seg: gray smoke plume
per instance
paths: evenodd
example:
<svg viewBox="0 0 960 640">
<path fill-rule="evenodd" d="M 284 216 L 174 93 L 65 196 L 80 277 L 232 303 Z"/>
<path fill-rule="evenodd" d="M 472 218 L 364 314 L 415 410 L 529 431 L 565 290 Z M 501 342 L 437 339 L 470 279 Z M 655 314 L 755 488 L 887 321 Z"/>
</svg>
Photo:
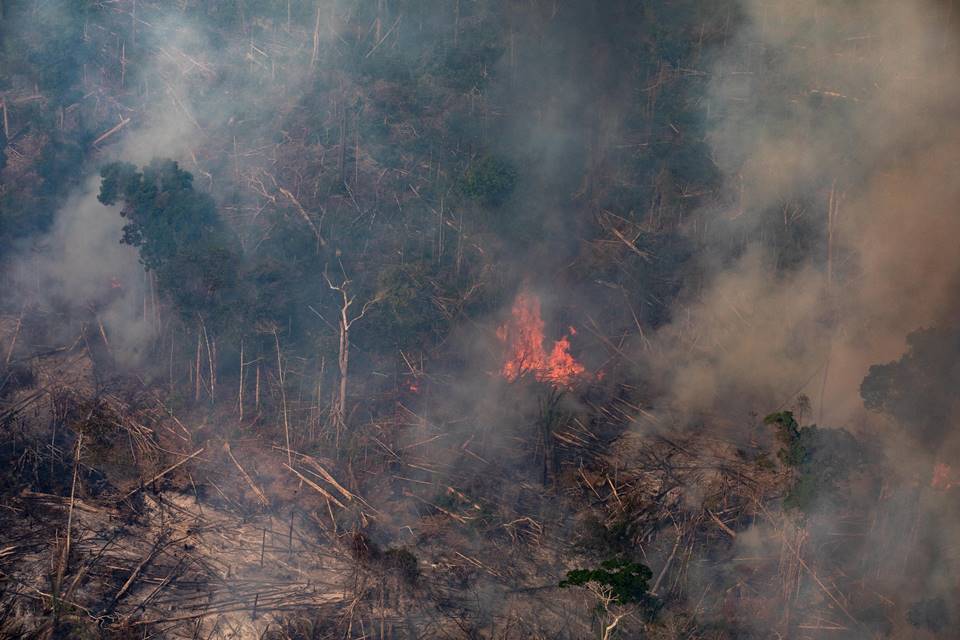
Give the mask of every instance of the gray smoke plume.
<svg viewBox="0 0 960 640">
<path fill-rule="evenodd" d="M 861 409 L 858 388 L 870 364 L 890 360 L 902 353 L 908 331 L 952 319 L 956 304 L 955 286 L 960 260 L 951 247 L 960 223 L 956 210 L 960 190 L 949 174 L 960 152 L 954 115 L 960 102 L 956 40 L 948 8 L 927 1 L 826 3 L 811 0 L 798 2 L 744 2 L 745 22 L 737 36 L 722 49 L 714 66 L 708 105 L 712 119 L 710 139 L 715 161 L 725 177 L 730 207 L 703 212 L 710 223 L 705 241 L 722 255 L 732 246 L 742 247 L 731 268 L 718 259 L 710 285 L 677 315 L 677 321 L 661 332 L 661 366 L 672 372 L 674 395 L 679 406 L 697 410 L 716 406 L 728 398 L 748 398 L 757 410 L 779 406 L 801 391 L 812 398 L 817 415 L 834 424 L 852 421 Z M 801 238 L 807 250 L 789 265 L 776 264 L 767 247 L 777 232 Z"/>
<path fill-rule="evenodd" d="M 852 546 L 871 570 L 876 586 L 898 598 L 893 637 L 916 637 L 917 629 L 906 624 L 908 607 L 918 616 L 916 600 L 953 602 L 957 559 L 951 551 L 960 523 L 941 495 L 921 488 L 930 484 L 932 459 L 887 418 L 866 412 L 858 390 L 871 365 L 896 360 L 906 349 L 905 335 L 919 328 L 956 324 L 960 257 L 955 248 L 960 226 L 960 187 L 954 175 L 960 150 L 956 117 L 960 103 L 958 41 L 951 6 L 926 0 L 847 2 L 745 0 L 743 27 L 717 54 L 708 98 L 711 149 L 725 180 L 726 206 L 703 211 L 710 281 L 675 311 L 673 322 L 656 333 L 653 369 L 667 372 L 671 406 L 684 413 L 716 412 L 745 424 L 749 410 L 760 414 L 789 406 L 800 393 L 813 401 L 807 420 L 852 430 L 884 450 L 894 486 L 881 488 L 875 523 L 854 535 Z M 829 537 L 846 525 L 827 507 L 812 510 L 805 525 L 812 536 L 808 561 L 829 571 L 842 564 L 828 553 Z M 778 546 L 783 532 L 758 528 L 737 542 L 747 551 Z M 804 247 L 803 254 L 775 259 L 778 234 Z M 813 587 L 797 596 L 800 603 L 816 603 L 825 591 Z M 958 439 L 955 420 L 941 424 L 945 441 Z M 851 637 L 874 637 L 876 630 L 856 623 Z M 877 488 L 862 488 L 859 499 L 875 501 Z"/>
</svg>

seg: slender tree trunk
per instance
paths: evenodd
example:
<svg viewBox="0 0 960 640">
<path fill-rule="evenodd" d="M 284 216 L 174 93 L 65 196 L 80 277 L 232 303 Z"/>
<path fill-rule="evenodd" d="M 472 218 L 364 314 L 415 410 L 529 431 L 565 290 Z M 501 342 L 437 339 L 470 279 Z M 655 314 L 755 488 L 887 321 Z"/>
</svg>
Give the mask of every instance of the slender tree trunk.
<svg viewBox="0 0 960 640">
<path fill-rule="evenodd" d="M 349 351 L 350 347 L 349 332 L 353 323 L 363 318 L 369 308 L 379 302 L 381 298 L 379 294 L 365 303 L 359 313 L 351 318 L 349 309 L 356 299 L 348 293 L 350 281 L 346 276 L 340 285 L 334 285 L 325 271 L 324 276 L 330 288 L 341 295 L 341 304 L 339 312 L 339 336 L 338 365 L 340 376 L 338 393 L 333 403 L 332 416 L 336 432 L 336 445 L 339 450 L 339 439 L 346 422 L 347 389 L 349 368 Z"/>
<path fill-rule="evenodd" d="M 314 32 L 313 35 L 312 51 L 310 65 L 311 70 L 313 69 L 317 61 L 319 49 L 320 37 L 319 33 L 320 29 L 320 18 L 321 16 L 319 3 L 317 8 Z"/>
<path fill-rule="evenodd" d="M 346 183 L 345 162 L 347 118 L 347 109 L 345 104 L 341 104 L 342 111 L 340 121 L 338 160 L 339 177 L 342 185 Z"/>
<path fill-rule="evenodd" d="M 311 439 L 316 438 L 316 431 L 320 425 L 321 415 L 321 405 L 323 401 L 323 386 L 325 371 L 325 359 L 322 355 L 321 358 L 320 369 L 317 383 L 316 398 L 316 403 L 314 417 L 312 421 L 311 432 Z"/>
<path fill-rule="evenodd" d="M 454 47 L 458 46 L 459 34 L 460 12 L 460 0 L 455 0 L 454 19 Z"/>
<path fill-rule="evenodd" d="M 345 426 L 349 361 L 349 331 L 350 325 L 347 314 L 349 309 L 345 305 L 341 310 L 341 314 L 339 330 L 339 340 L 338 363 L 340 377 L 338 395 L 334 410 L 334 423 L 336 431 L 336 444 L 339 449 L 340 434 Z"/>
<path fill-rule="evenodd" d="M 174 357 L 174 332 L 170 331 L 170 342 L 169 365 L 169 383 L 170 393 L 173 394 L 174 388 L 174 377 L 173 373 L 174 365 L 173 367 Z"/>
<path fill-rule="evenodd" d="M 288 457 L 288 465 L 292 465 L 292 456 L 290 442 L 287 402 L 285 388 L 285 382 L 283 370 L 279 340 L 276 330 L 274 330 L 277 356 L 279 382 L 281 394 L 281 402 L 285 439 L 286 446 Z"/>
<path fill-rule="evenodd" d="M 243 398 L 244 386 L 244 341 L 241 337 L 239 382 L 238 401 L 239 420 L 242 422 L 244 417 L 244 402 Z"/>
<path fill-rule="evenodd" d="M 260 408 L 260 365 L 258 360 L 256 369 L 255 378 L 255 408 L 258 413 Z"/>
<path fill-rule="evenodd" d="M 836 189 L 836 180 L 834 180 L 830 190 L 828 203 L 827 236 L 827 271 L 826 278 L 828 291 L 832 288 L 833 280 L 833 261 L 834 227 L 836 219 L 838 207 L 838 199 Z"/>
<path fill-rule="evenodd" d="M 199 401 L 201 381 L 200 380 L 201 373 L 200 372 L 202 345 L 202 338 L 198 326 L 197 339 L 197 344 L 195 366 L 195 402 Z"/>
</svg>

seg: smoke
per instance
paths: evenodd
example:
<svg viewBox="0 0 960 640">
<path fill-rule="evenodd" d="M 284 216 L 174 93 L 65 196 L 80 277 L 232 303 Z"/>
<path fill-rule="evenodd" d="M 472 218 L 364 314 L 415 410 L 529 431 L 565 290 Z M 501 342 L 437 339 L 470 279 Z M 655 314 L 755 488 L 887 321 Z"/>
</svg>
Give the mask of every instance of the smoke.
<svg viewBox="0 0 960 640">
<path fill-rule="evenodd" d="M 762 413 L 788 407 L 801 392 L 811 399 L 813 421 L 849 429 L 880 445 L 903 485 L 895 493 L 916 495 L 910 483 L 928 484 L 931 460 L 896 428 L 864 411 L 858 389 L 871 364 L 896 360 L 906 348 L 905 336 L 918 328 L 956 323 L 960 254 L 954 249 L 960 228 L 960 189 L 953 175 L 960 152 L 957 36 L 949 7 L 925 0 L 848 2 L 744 0 L 744 25 L 717 54 L 707 99 L 713 157 L 724 178 L 724 206 L 702 211 L 705 250 L 701 257 L 710 276 L 704 288 L 691 292 L 674 311 L 674 321 L 657 332 L 652 358 L 654 370 L 666 372 L 667 404 L 683 413 L 714 412 L 743 421 L 748 411 Z M 959 524 L 934 495 L 917 508 L 915 501 L 889 498 L 890 488 L 863 543 L 850 543 L 891 593 L 903 593 L 906 584 L 919 584 L 915 597 L 950 596 L 956 560 L 949 550 Z M 811 514 L 808 530 L 819 535 L 843 528 L 843 521 L 824 505 Z M 822 540 L 811 546 L 809 562 L 839 567 Z M 916 555 L 896 567 L 870 549 L 884 549 L 900 558 Z M 940 425 L 949 440 L 958 437 L 954 421 Z M 824 596 L 815 590 L 800 601 L 811 603 Z M 858 500 L 876 499 L 876 487 L 858 496 Z M 767 546 L 771 532 L 751 530 Z M 784 257 L 786 247 L 802 249 Z"/>
<path fill-rule="evenodd" d="M 90 311 L 106 332 L 115 364 L 130 366 L 140 365 L 159 326 L 155 310 L 157 293 L 148 286 L 150 279 L 138 262 L 136 249 L 120 244 L 124 221 L 117 208 L 108 208 L 97 202 L 99 167 L 113 161 L 126 161 L 141 167 L 158 157 L 173 159 L 195 174 L 198 185 L 222 196 L 226 183 L 214 179 L 228 170 L 237 177 L 245 166 L 238 153 L 256 145 L 273 128 L 257 124 L 282 113 L 285 105 L 295 104 L 311 72 L 311 51 L 290 47 L 268 28 L 249 26 L 250 38 L 239 32 L 228 38 L 211 26 L 211 20 L 179 8 L 146 3 L 139 6 L 134 33 L 125 31 L 132 39 L 123 43 L 124 68 L 122 77 L 111 55 L 109 68 L 92 83 L 116 83 L 112 90 L 120 98 L 97 104 L 96 112 L 106 132 L 118 122 L 124 125 L 95 149 L 80 187 L 68 194 L 54 216 L 50 231 L 4 261 L 14 294 L 6 301 L 21 305 Z M 66 4 L 45 3 L 45 19 L 52 22 L 78 20 Z M 89 47 L 111 51 L 117 43 L 96 30 L 88 31 Z M 305 25 L 299 23 L 291 34 L 304 43 L 310 40 Z M 238 60 L 249 59 L 247 74 L 234 75 Z M 320 32 L 322 46 L 334 35 L 330 28 Z M 78 103 L 82 110 L 90 107 L 92 93 Z M 262 85 L 268 78 L 274 91 L 262 91 Z M 225 140 L 223 131 L 232 132 L 232 140 Z M 275 91 L 278 79 L 284 90 Z"/>
<path fill-rule="evenodd" d="M 827 3 L 811 0 L 799 2 L 745 1 L 743 28 L 718 54 L 707 99 L 712 117 L 709 138 L 715 161 L 724 176 L 730 208 L 705 211 L 709 232 L 705 256 L 722 256 L 709 264 L 711 283 L 676 314 L 677 320 L 660 333 L 660 365 L 673 371 L 672 395 L 679 406 L 703 410 L 733 397 L 751 398 L 756 409 L 778 407 L 802 391 L 813 398 L 815 412 L 829 422 L 847 424 L 861 408 L 857 390 L 870 364 L 895 358 L 903 351 L 908 331 L 952 319 L 960 257 L 949 247 L 960 225 L 955 206 L 960 192 L 948 175 L 960 149 L 954 115 L 958 102 L 956 40 L 945 9 L 927 1 Z M 781 237 L 804 249 L 788 263 L 774 259 Z"/>
<path fill-rule="evenodd" d="M 908 331 L 955 320 L 960 256 L 956 249 L 960 184 L 954 177 L 960 146 L 956 118 L 960 95 L 956 38 L 948 9 L 928 0 L 743 0 L 743 24 L 707 64 L 710 81 L 704 104 L 713 159 L 723 179 L 722 204 L 698 212 L 692 233 L 705 246 L 699 258 L 709 279 L 700 288 L 687 290 L 670 323 L 659 329 L 637 356 L 665 388 L 665 404 L 686 413 L 714 412 L 737 419 L 783 407 L 803 392 L 811 398 L 818 423 L 877 430 L 877 421 L 864 415 L 858 389 L 870 365 L 899 357 Z M 314 75 L 312 19 L 288 31 L 254 25 L 236 38 L 225 38 L 179 10 L 140 9 L 139 49 L 146 52 L 127 70 L 125 99 L 133 106 L 114 114 L 134 120 L 96 160 L 122 159 L 141 165 L 158 156 L 174 158 L 195 174 L 197 183 L 219 195 L 227 172 L 238 182 L 254 164 L 276 165 L 280 122 Z M 504 134 L 506 153 L 515 152 L 528 183 L 513 203 L 532 240 L 530 249 L 505 258 L 514 273 L 567 263 L 589 218 L 580 211 L 618 160 L 615 151 L 633 93 L 618 84 L 632 73 L 607 71 L 618 63 L 616 53 L 606 49 L 598 12 L 555 3 L 530 24 L 549 24 L 560 6 L 555 33 L 522 32 L 497 65 L 506 79 L 489 92 L 518 111 L 490 128 Z M 155 327 L 144 319 L 145 280 L 134 249 L 119 244 L 123 218 L 96 201 L 98 179 L 92 178 L 62 206 L 38 253 L 24 254 L 13 271 L 26 275 L 17 287 L 33 300 L 93 307 L 121 361 L 137 362 Z M 424 440 L 457 437 L 453 453 L 409 443 L 425 460 L 457 461 L 484 449 L 470 438 L 513 445 L 515 423 L 537 411 L 533 396 L 515 390 L 517 407 L 503 407 L 504 384 L 491 377 L 500 350 L 492 335 L 479 339 L 464 328 L 454 337 L 468 344 L 465 360 L 488 363 L 441 390 L 449 395 L 423 411 Z M 890 527 L 872 530 L 868 543 L 885 549 L 905 537 L 904 504 L 887 506 Z M 335 16 L 347 10 L 332 3 L 321 7 L 320 47 L 348 48 Z M 769 551 L 775 533 L 757 528 L 739 537 L 745 552 Z M 940 521 L 921 529 L 932 548 L 944 548 L 957 523 Z M 889 451 L 911 471 L 923 468 L 921 457 L 899 452 L 884 431 Z M 561 54 L 535 43 L 563 43 Z M 944 590 L 946 581 L 938 573 L 931 589 Z M 578 215 L 556 214 L 564 206 Z"/>
<path fill-rule="evenodd" d="M 26 264 L 13 266 L 22 279 L 17 289 L 27 297 L 25 301 L 49 308 L 87 307 L 94 320 L 109 329 L 109 350 L 117 363 L 126 364 L 138 362 L 143 354 L 152 331 L 152 322 L 145 315 L 144 296 L 148 294 L 144 272 L 138 261 L 135 249 L 119 244 L 122 233 L 123 220 L 115 209 L 105 207 L 96 200 L 100 181 L 91 177 L 81 190 L 69 196 L 57 215 L 52 230 L 38 241 Z"/>
</svg>

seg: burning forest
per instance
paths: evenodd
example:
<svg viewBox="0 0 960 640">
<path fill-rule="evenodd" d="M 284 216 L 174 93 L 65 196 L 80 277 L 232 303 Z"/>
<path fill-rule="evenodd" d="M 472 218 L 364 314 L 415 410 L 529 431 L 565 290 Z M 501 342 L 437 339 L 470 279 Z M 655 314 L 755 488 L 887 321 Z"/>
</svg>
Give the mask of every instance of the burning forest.
<svg viewBox="0 0 960 640">
<path fill-rule="evenodd" d="M 572 388 L 576 381 L 584 379 L 586 371 L 583 365 L 576 361 L 570 353 L 570 339 L 565 336 L 554 342 L 549 350 L 545 349 L 544 322 L 541 316 L 541 301 L 536 295 L 527 291 L 521 291 L 514 300 L 509 321 L 497 328 L 497 336 L 506 348 L 506 357 L 500 374 L 510 382 L 529 374 L 539 381 L 548 383 L 559 388 Z M 568 335 L 576 335 L 576 330 L 570 326 Z"/>
<path fill-rule="evenodd" d="M 949 0 L 675 0 L 580 2 L 549 0 L 0 0 L 0 639 L 518 639 L 949 639 L 960 629 L 960 428 L 960 295 L 958 141 L 960 14 Z"/>
</svg>

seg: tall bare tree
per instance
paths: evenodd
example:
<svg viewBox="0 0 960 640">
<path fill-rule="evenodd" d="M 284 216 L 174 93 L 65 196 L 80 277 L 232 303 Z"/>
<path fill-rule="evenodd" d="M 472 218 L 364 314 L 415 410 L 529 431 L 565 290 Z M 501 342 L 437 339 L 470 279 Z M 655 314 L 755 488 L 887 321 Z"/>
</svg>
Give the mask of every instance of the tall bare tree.
<svg viewBox="0 0 960 640">
<path fill-rule="evenodd" d="M 351 317 L 350 309 L 356 301 L 356 295 L 351 293 L 350 289 L 352 281 L 348 278 L 341 262 L 342 280 L 336 285 L 331 279 L 325 269 L 324 277 L 330 289 L 339 293 L 341 298 L 338 323 L 339 342 L 338 349 L 339 387 L 332 411 L 333 420 L 336 431 L 336 443 L 339 448 L 340 434 L 345 426 L 346 418 L 346 403 L 349 368 L 350 330 L 354 323 L 363 318 L 369 309 L 383 299 L 383 295 L 380 291 L 372 298 L 363 303 L 359 313 Z"/>
</svg>

